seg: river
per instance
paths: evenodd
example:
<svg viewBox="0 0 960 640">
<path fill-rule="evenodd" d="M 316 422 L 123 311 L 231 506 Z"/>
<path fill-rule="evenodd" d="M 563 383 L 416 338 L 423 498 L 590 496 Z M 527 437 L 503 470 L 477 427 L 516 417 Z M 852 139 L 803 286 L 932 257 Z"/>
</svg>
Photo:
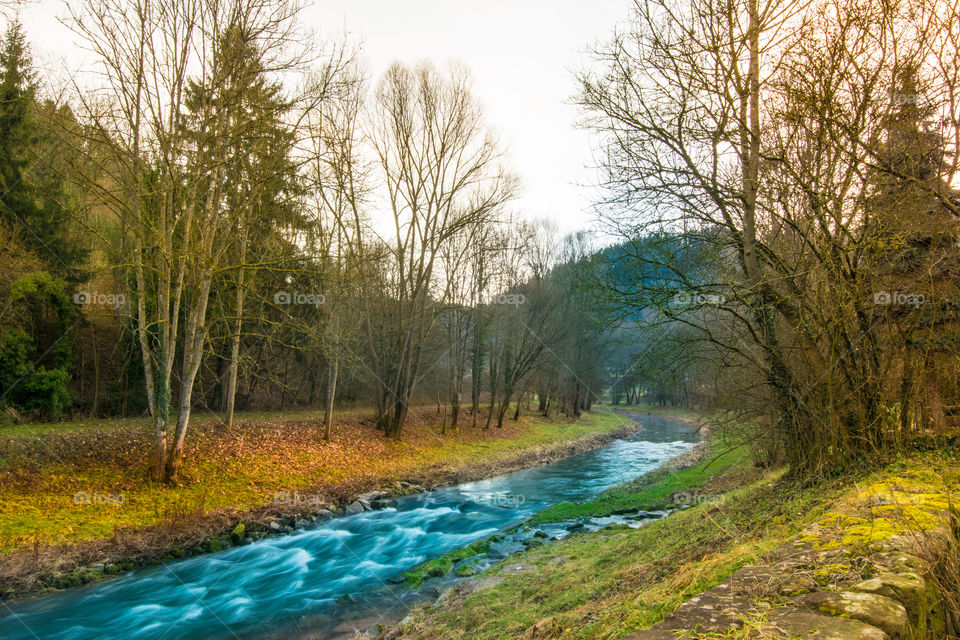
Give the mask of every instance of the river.
<svg viewBox="0 0 960 640">
<path fill-rule="evenodd" d="M 452 577 L 430 581 L 417 590 L 388 580 L 421 562 L 511 527 L 551 504 L 592 498 L 603 490 L 647 472 L 691 447 L 698 437 L 690 425 L 663 417 L 637 416 L 644 428 L 634 435 L 557 462 L 483 480 L 391 500 L 387 508 L 332 519 L 286 536 L 266 539 L 248 545 L 130 572 L 109 581 L 0 605 L 0 638 L 7 640 L 245 640 L 289 637 L 336 638 L 379 621 L 390 624 L 401 618 L 413 605 L 435 596 L 438 588 L 453 581 Z M 522 547 L 518 540 L 507 538 L 479 560 L 480 569 Z M 548 533 L 563 536 L 562 527 Z"/>
</svg>

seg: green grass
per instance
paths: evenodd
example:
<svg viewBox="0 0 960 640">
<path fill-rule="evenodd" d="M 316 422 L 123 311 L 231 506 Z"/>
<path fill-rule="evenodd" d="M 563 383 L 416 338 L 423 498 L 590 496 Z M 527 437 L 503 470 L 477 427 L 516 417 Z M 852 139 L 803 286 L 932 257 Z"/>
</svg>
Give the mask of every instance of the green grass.
<svg viewBox="0 0 960 640">
<path fill-rule="evenodd" d="M 772 491 L 767 488 L 774 476 L 758 478 L 720 506 L 699 505 L 637 529 L 616 529 L 580 534 L 515 555 L 506 562 L 536 566 L 534 570 L 518 575 L 505 574 L 503 583 L 467 596 L 459 606 L 441 610 L 422 609 L 415 614 L 414 632 L 403 637 L 439 639 L 503 640 L 520 637 L 532 626 L 552 617 L 558 633 L 552 637 L 592 639 L 622 637 L 631 631 L 650 626 L 688 598 L 722 581 L 726 576 L 799 531 L 802 521 L 821 512 L 828 490 L 802 493 Z M 775 516 L 786 512 L 791 514 L 791 520 L 775 525 Z M 489 569 L 484 575 L 497 575 L 503 564 Z"/>
<path fill-rule="evenodd" d="M 960 480 L 956 456 L 925 454 L 903 460 L 882 471 L 857 477 L 839 478 L 802 486 L 783 480 L 783 470 L 761 471 L 731 457 L 724 476 L 702 466 L 668 476 L 650 477 L 619 487 L 621 495 L 640 495 L 646 501 L 681 490 L 701 489 L 723 496 L 720 500 L 691 507 L 637 529 L 612 528 L 591 533 L 575 533 L 562 540 L 522 552 L 485 571 L 484 576 L 502 576 L 502 582 L 467 595 L 446 598 L 442 607 L 424 607 L 415 611 L 401 638 L 428 640 L 504 640 L 531 636 L 567 640 L 614 640 L 657 623 L 681 603 L 718 584 L 743 565 L 759 562 L 763 555 L 792 540 L 813 523 L 839 527 L 835 509 L 881 519 L 887 506 L 876 507 L 870 496 L 896 486 L 922 496 L 954 492 Z M 519 564 L 533 569 L 522 573 L 504 570 L 504 566 Z M 864 526 L 860 521 L 839 534 L 848 536 Z"/>
<path fill-rule="evenodd" d="M 594 499 L 581 503 L 565 502 L 556 504 L 533 516 L 529 523 L 535 525 L 550 522 L 558 522 L 583 517 L 601 517 L 624 509 L 647 510 L 659 510 L 678 506 L 676 502 L 671 501 L 670 496 L 681 491 L 692 491 L 703 487 L 707 482 L 732 471 L 746 469 L 751 463 L 745 447 L 727 450 L 692 467 L 676 471 L 658 470 L 642 476 L 632 481 L 607 490 Z M 719 444 L 713 448 L 719 451 Z"/>
</svg>

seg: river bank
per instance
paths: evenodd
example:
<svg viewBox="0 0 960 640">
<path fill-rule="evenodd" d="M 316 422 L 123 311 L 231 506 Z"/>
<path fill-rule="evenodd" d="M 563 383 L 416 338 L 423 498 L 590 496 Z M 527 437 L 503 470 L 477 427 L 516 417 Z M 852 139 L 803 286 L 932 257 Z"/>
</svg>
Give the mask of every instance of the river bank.
<svg viewBox="0 0 960 640">
<path fill-rule="evenodd" d="M 623 416 L 601 410 L 574 421 L 528 416 L 499 430 L 468 427 L 440 436 L 426 411 L 415 413 L 403 442 L 370 441 L 369 429 L 360 415 L 340 414 L 332 443 L 323 442 L 318 419 L 242 419 L 231 434 L 219 433 L 217 426 L 199 423 L 208 449 L 193 450 L 183 487 L 155 486 L 144 477 L 137 449 L 128 443 L 139 434 L 139 425 L 84 426 L 56 431 L 33 427 L 7 433 L 2 443 L 7 462 L 0 472 L 0 559 L 0 595 L 7 597 L 84 584 L 137 567 L 215 551 L 263 537 L 285 534 L 345 510 L 357 508 L 356 496 L 375 491 L 366 502 L 505 473 L 559 459 L 606 444 L 639 428 Z M 117 471 L 111 478 L 102 472 L 103 459 L 110 459 Z M 43 538 L 52 529 L 60 536 Z"/>
<path fill-rule="evenodd" d="M 362 618 L 385 616 L 395 609 L 402 617 L 418 596 L 429 594 L 439 583 L 433 582 L 420 590 L 392 580 L 415 565 L 503 531 L 505 539 L 481 551 L 487 560 L 507 555 L 522 542 L 508 533 L 513 526 L 549 506 L 565 500 L 585 501 L 608 488 L 645 473 L 696 444 L 695 431 L 671 419 L 645 419 L 641 431 L 557 461 L 485 479 L 383 501 L 379 506 L 308 525 L 291 532 L 209 554 L 130 572 L 108 582 L 7 603 L 7 617 L 0 617 L 0 635 L 13 640 L 31 640 L 35 635 L 50 640 L 155 640 L 162 632 L 169 640 L 286 637 L 333 637 Z M 113 624 L 106 630 L 101 622 L 109 617 Z"/>
<path fill-rule="evenodd" d="M 557 505 L 528 520 L 534 528 L 553 521 L 592 517 L 616 509 L 641 509 L 671 503 L 674 513 L 636 528 L 617 525 L 597 531 L 582 532 L 519 552 L 445 592 L 437 602 L 417 608 L 402 623 L 378 636 L 390 640 L 561 640 L 607 638 L 666 639 L 676 637 L 782 637 L 766 627 L 765 608 L 785 606 L 783 583 L 804 584 L 789 593 L 797 599 L 775 614 L 808 622 L 811 605 L 822 628 L 831 628 L 830 614 L 850 618 L 850 610 L 825 606 L 847 597 L 841 591 L 871 576 L 866 557 L 883 552 L 885 545 L 906 531 L 936 527 L 960 485 L 960 452 L 953 449 L 931 452 L 915 452 L 881 470 L 800 485 L 784 480 L 784 470 L 759 469 L 745 460 L 712 458 L 678 471 L 651 474 L 607 491 L 594 500 Z M 757 615 L 742 621 L 734 605 L 728 617 L 715 604 L 726 603 L 723 584 L 736 573 L 740 589 L 749 573 L 751 587 Z M 799 574 L 796 561 L 781 572 L 785 549 L 793 553 L 797 545 L 813 550 L 803 557 L 818 560 Z M 946 586 L 944 608 L 957 601 L 957 584 Z M 728 626 L 704 626 L 714 618 Z M 772 597 L 755 599 L 772 588 Z"/>
</svg>

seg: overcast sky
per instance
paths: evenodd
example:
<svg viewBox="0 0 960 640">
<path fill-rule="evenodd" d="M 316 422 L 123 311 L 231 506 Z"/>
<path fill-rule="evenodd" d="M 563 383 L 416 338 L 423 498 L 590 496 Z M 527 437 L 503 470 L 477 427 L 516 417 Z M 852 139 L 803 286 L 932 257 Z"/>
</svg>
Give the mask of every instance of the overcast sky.
<svg viewBox="0 0 960 640">
<path fill-rule="evenodd" d="M 579 185 L 595 183 L 589 134 L 574 127 L 578 110 L 568 102 L 577 89 L 571 72 L 581 65 L 586 48 L 610 35 L 612 28 L 628 14 L 630 0 L 476 0 L 318 0 L 309 10 L 306 17 L 321 34 L 337 35 L 345 32 L 362 42 L 369 70 L 377 77 L 394 59 L 412 63 L 426 58 L 441 64 L 457 59 L 472 71 L 476 95 L 486 108 L 488 120 L 508 150 L 510 167 L 523 181 L 523 193 L 515 208 L 529 217 L 552 217 L 564 232 L 592 225 L 590 207 L 593 190 Z M 43 0 L 23 8 L 22 17 L 38 64 L 48 73 L 59 74 L 89 63 L 86 54 L 74 45 L 74 35 L 56 21 L 67 14 L 63 0 Z"/>
</svg>

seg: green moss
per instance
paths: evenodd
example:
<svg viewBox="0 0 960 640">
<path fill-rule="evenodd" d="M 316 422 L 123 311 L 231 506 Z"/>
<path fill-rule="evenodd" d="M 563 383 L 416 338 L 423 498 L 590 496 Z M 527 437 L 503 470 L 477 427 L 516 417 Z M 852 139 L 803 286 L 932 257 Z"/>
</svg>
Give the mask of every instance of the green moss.
<svg viewBox="0 0 960 640">
<path fill-rule="evenodd" d="M 495 538 L 502 539 L 500 536 L 494 536 L 489 538 L 472 543 L 469 547 L 475 554 L 483 554 L 488 553 L 492 542 L 496 541 Z"/>
<path fill-rule="evenodd" d="M 600 517 L 627 510 L 642 511 L 661 510 L 679 506 L 670 497 L 678 492 L 698 489 L 713 479 L 730 472 L 748 467 L 751 463 L 746 448 L 735 448 L 687 469 L 676 471 L 654 471 L 635 480 L 605 491 L 596 498 L 582 503 L 565 502 L 554 505 L 533 516 L 527 523 L 534 526 L 544 523 L 559 522 L 587 517 Z"/>
<path fill-rule="evenodd" d="M 428 577 L 442 577 L 448 574 L 452 570 L 453 561 L 448 557 L 443 557 L 429 561 L 423 565 L 423 572 Z"/>
<path fill-rule="evenodd" d="M 781 480 L 784 471 L 745 473 L 745 465 L 730 465 L 733 476 L 715 477 L 707 470 L 682 476 L 714 493 L 735 484 L 716 505 L 683 510 L 637 529 L 587 532 L 516 554 L 484 573 L 501 577 L 503 581 L 466 596 L 461 602 L 416 610 L 405 636 L 413 640 L 507 640 L 525 636 L 535 623 L 552 617 L 564 640 L 617 639 L 656 623 L 683 602 L 714 586 L 745 564 L 756 564 L 763 555 L 802 536 L 817 544 L 842 545 L 842 530 L 850 537 L 889 531 L 895 524 L 875 521 L 892 518 L 890 508 L 861 499 L 861 489 L 889 479 L 881 473 L 852 478 L 838 478 L 802 486 Z M 912 508 L 933 507 L 944 496 L 942 478 L 955 478 L 949 469 L 957 463 L 931 454 L 902 461 L 896 490 L 914 495 Z M 644 479 L 651 484 L 637 490 L 639 482 L 616 488 L 607 494 L 667 495 L 678 490 L 690 490 L 675 476 Z M 851 558 L 816 567 L 814 580 L 825 587 L 851 575 L 871 573 Z M 557 506 L 570 514 L 583 507 L 569 503 Z M 534 568 L 528 571 L 503 570 L 505 566 L 518 564 Z M 913 519 L 924 523 L 926 516 L 914 512 Z"/>
</svg>

